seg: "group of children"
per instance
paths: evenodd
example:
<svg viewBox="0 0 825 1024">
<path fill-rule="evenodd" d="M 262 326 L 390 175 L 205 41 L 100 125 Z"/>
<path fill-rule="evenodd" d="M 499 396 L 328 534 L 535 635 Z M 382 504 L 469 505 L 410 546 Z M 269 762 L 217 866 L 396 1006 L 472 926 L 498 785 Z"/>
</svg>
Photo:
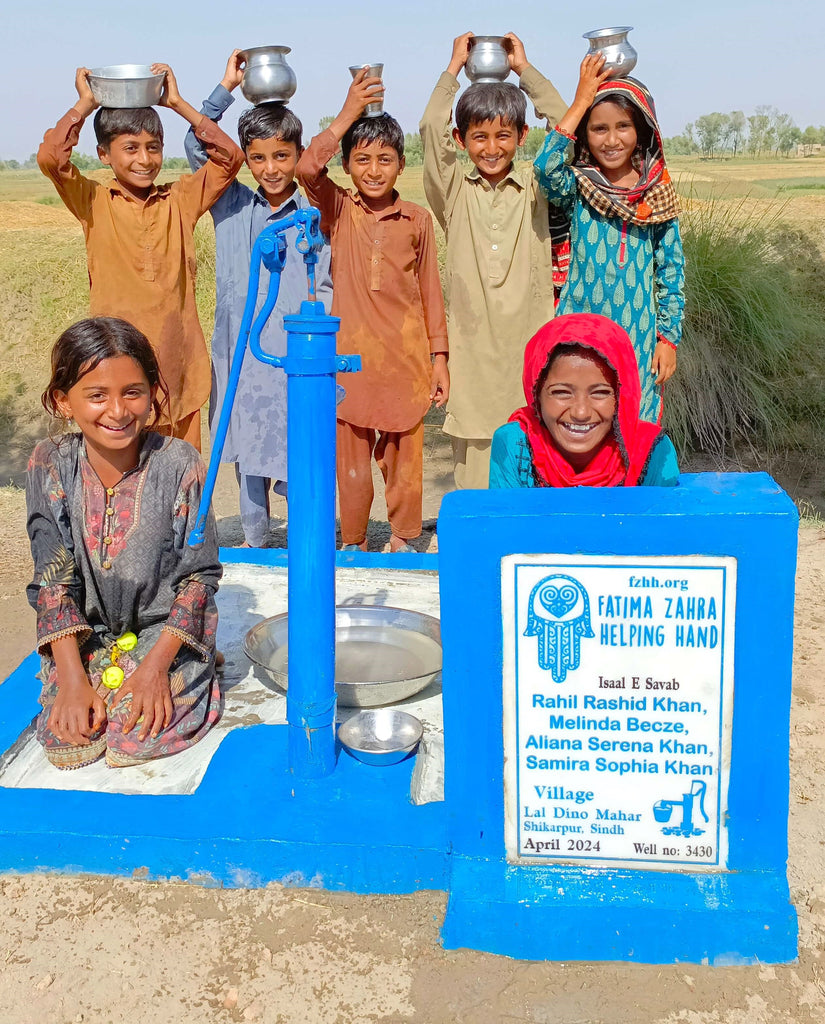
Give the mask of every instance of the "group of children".
<svg viewBox="0 0 825 1024">
<path fill-rule="evenodd" d="M 303 150 L 301 122 L 282 104 L 260 104 L 238 121 L 241 150 L 217 126 L 244 74 L 241 53 L 233 51 L 221 81 L 198 112 L 183 99 L 167 64 L 162 102 L 190 122 L 185 148 L 194 172 L 167 186 L 154 184 L 162 163 L 162 127 L 154 109 L 97 111 L 98 154 L 115 176 L 105 184 L 81 175 L 70 159 L 84 120 L 96 108 L 85 67 L 76 72 L 78 102 L 46 135 L 37 160 L 85 231 L 91 291 L 90 318 L 70 327 L 56 343 L 44 406 L 76 432 L 39 444 L 30 462 L 27 497 L 35 576 L 28 595 L 36 610 L 43 685 L 38 735 L 52 764 L 71 769 L 105 756 L 110 765 L 137 764 L 193 744 L 220 714 L 220 692 L 215 680 L 215 593 L 220 575 L 213 521 L 199 549 L 186 544 L 205 475 L 199 456 L 200 410 L 209 391 L 210 364 L 195 309 L 194 223 L 209 208 L 216 230 L 216 316 L 212 343 L 210 416 L 219 413 L 246 297 L 252 244 L 265 225 L 309 204 L 318 207 L 329 243 L 318 268 L 318 296 L 341 321 L 340 351 L 361 354 L 363 370 L 346 379 L 346 395 L 338 408 L 337 463 L 342 545 L 366 550 L 374 457 L 385 481 L 392 551 L 405 551 L 422 530 L 423 418 L 432 403 L 445 406 L 458 487 L 608 486 L 676 483 L 675 452 L 661 432 L 661 385 L 674 373 L 683 301 L 683 270 L 676 199 L 665 165 L 652 100 L 640 82 L 608 80 L 601 56 L 586 56 L 572 107 L 531 64 L 515 34 L 504 38 L 519 84 L 479 83 L 468 88 L 451 111 L 474 34 L 460 35 L 422 117 L 425 192 L 446 239 L 446 319 L 431 215 L 398 195 L 395 185 L 404 168 L 404 134 L 390 114 L 363 117 L 366 104 L 383 98 L 383 83 L 365 68 L 354 77 L 339 115 Z M 283 374 L 246 359 L 223 456 L 235 464 L 246 544 L 266 544 L 271 488 L 286 494 L 286 400 Z M 276 309 L 267 326 L 266 349 L 284 355 L 283 317 L 305 297 L 305 269 L 290 245 Z M 533 171 L 514 162 L 527 130 L 525 93 L 550 129 Z M 334 184 L 326 168 L 339 148 L 353 190 Z M 245 159 L 258 186 L 254 191 L 234 179 Z"/>
</svg>

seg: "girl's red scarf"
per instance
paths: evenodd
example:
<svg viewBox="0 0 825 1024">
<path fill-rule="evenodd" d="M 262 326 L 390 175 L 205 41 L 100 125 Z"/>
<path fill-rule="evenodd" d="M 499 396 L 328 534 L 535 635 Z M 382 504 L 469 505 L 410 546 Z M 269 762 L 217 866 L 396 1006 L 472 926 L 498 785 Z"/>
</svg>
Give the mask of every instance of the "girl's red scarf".
<svg viewBox="0 0 825 1024">
<path fill-rule="evenodd" d="M 660 434 L 660 426 L 639 420 L 641 393 L 636 359 L 630 338 L 624 330 L 606 317 L 593 314 L 570 314 L 555 318 L 539 330 L 525 347 L 523 385 L 527 406 L 518 409 L 509 419 L 518 422 L 528 438 L 537 481 L 540 485 L 554 487 L 589 486 L 629 486 L 638 484 L 646 468 L 653 447 Z M 538 398 L 539 381 L 555 350 L 562 345 L 579 345 L 593 350 L 606 361 L 616 375 L 617 406 L 612 434 L 602 445 L 582 472 L 576 473 L 555 445 L 540 416 Z"/>
</svg>

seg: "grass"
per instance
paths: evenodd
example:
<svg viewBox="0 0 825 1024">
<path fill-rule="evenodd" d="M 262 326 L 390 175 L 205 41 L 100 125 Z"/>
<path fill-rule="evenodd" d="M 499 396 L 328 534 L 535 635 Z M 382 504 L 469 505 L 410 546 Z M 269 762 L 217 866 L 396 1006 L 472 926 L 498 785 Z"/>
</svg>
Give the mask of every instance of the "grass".
<svg viewBox="0 0 825 1024">
<path fill-rule="evenodd" d="M 723 459 L 743 446 L 755 446 L 770 453 L 810 448 L 825 456 L 825 347 L 822 343 L 825 301 L 820 282 L 825 278 L 825 261 L 814 239 L 801 229 L 784 224 L 781 206 L 768 213 L 764 207 L 750 208 L 715 201 L 693 204 L 682 226 L 687 266 L 686 307 L 679 373 L 666 401 L 666 426 L 682 452 L 698 449 Z"/>
</svg>

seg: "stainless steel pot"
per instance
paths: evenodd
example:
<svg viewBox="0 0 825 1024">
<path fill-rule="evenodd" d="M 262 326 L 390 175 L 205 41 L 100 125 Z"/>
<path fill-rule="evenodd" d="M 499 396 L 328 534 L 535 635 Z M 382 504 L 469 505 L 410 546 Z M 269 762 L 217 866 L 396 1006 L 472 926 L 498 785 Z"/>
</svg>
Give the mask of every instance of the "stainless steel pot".
<svg viewBox="0 0 825 1024">
<path fill-rule="evenodd" d="M 504 82 L 508 77 L 511 70 L 503 38 L 499 36 L 475 36 L 471 41 L 471 46 L 464 70 L 467 77 L 472 83 L 493 82 Z"/>
<path fill-rule="evenodd" d="M 286 103 L 294 95 L 297 85 L 297 79 L 292 69 L 285 60 L 285 55 L 291 52 L 291 48 L 287 46 L 261 46 L 246 49 L 239 54 L 246 65 L 241 85 L 241 90 L 245 98 L 254 105 L 266 102 L 275 102 Z"/>
<path fill-rule="evenodd" d="M 632 26 L 597 29 L 583 34 L 583 38 L 589 41 L 590 53 L 602 53 L 605 57 L 605 68 L 610 71 L 609 78 L 623 78 L 629 76 L 637 62 L 638 53 L 627 39 L 627 34 L 632 30 Z"/>
<path fill-rule="evenodd" d="M 162 93 L 166 73 L 154 74 L 149 65 L 127 64 L 92 69 L 88 77 L 88 81 L 94 98 L 101 107 L 112 108 L 137 108 L 148 107 L 159 103 Z"/>
</svg>

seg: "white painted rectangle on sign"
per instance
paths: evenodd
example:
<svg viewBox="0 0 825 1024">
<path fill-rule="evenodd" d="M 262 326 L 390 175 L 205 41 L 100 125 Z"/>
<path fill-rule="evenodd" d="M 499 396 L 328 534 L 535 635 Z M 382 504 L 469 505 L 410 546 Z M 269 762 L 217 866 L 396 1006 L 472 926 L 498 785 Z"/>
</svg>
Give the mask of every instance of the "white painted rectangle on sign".
<svg viewBox="0 0 825 1024">
<path fill-rule="evenodd" d="M 727 800 L 733 703 L 736 559 L 731 557 L 546 555 L 510 555 L 502 559 L 505 836 L 508 862 L 519 864 L 565 863 L 668 870 L 725 870 L 727 866 Z"/>
</svg>

